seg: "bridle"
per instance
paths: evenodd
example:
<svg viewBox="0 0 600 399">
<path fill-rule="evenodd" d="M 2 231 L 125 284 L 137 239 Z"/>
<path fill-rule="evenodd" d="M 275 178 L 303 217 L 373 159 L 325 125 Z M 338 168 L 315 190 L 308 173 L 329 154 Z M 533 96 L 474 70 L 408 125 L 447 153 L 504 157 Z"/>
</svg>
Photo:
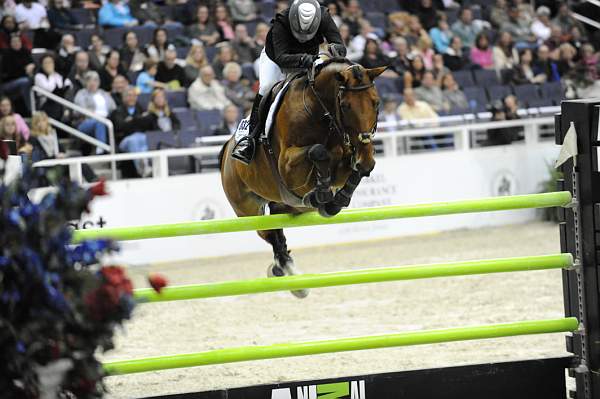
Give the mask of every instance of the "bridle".
<svg viewBox="0 0 600 399">
<path fill-rule="evenodd" d="M 351 152 L 354 154 L 356 150 L 352 144 L 348 133 L 348 129 L 344 123 L 344 112 L 341 104 L 345 92 L 355 92 L 364 91 L 374 87 L 374 83 L 354 86 L 348 86 L 344 85 L 340 86 L 336 98 L 336 104 L 335 115 L 330 111 L 317 92 L 315 86 L 315 74 L 314 67 L 309 76 L 307 83 L 324 112 L 324 117 L 327 118 L 329 131 L 335 133 L 342 139 L 345 146 L 351 149 Z M 369 144 L 373 141 L 375 133 L 377 129 L 379 111 L 377 108 L 375 121 L 373 126 L 368 132 L 357 132 L 358 140 L 363 144 Z M 304 107 L 308 114 L 312 115 L 307 106 L 305 97 L 304 99 Z M 346 70 L 353 68 L 355 64 L 349 66 Z"/>
</svg>

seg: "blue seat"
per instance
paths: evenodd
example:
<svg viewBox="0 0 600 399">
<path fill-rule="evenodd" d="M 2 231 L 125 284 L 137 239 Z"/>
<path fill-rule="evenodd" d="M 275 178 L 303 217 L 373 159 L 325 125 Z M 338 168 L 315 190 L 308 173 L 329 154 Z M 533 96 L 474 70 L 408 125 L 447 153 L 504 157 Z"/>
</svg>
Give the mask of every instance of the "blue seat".
<svg viewBox="0 0 600 399">
<path fill-rule="evenodd" d="M 216 128 L 222 124 L 223 118 L 221 111 L 217 110 L 201 110 L 195 112 L 195 117 L 197 124 L 200 128 L 200 131 L 205 135 L 211 135 Z"/>
<path fill-rule="evenodd" d="M 147 108 L 151 98 L 151 93 L 140 93 L 138 97 L 138 103 L 145 111 Z"/>
<path fill-rule="evenodd" d="M 150 150 L 156 150 L 172 148 L 178 148 L 176 137 L 173 132 L 154 131 L 150 131 L 145 133 L 147 138 L 148 146 Z"/>
<path fill-rule="evenodd" d="M 502 100 L 502 99 L 511 94 L 513 94 L 511 89 L 510 86 L 504 85 L 495 85 L 487 88 L 488 94 L 490 101 Z"/>
<path fill-rule="evenodd" d="M 208 60 L 212 63 L 217 52 L 217 48 L 214 46 L 207 46 L 209 47 L 205 47 L 205 53 Z"/>
<path fill-rule="evenodd" d="M 141 25 L 143 26 L 138 26 L 131 29 L 132 31 L 136 33 L 137 39 L 138 37 L 139 46 L 142 47 L 148 44 L 152 41 L 154 33 L 155 28 L 151 26 L 145 25 Z"/>
<path fill-rule="evenodd" d="M 177 58 L 185 60 L 190 49 L 190 47 L 177 47 L 176 50 L 177 54 Z"/>
<path fill-rule="evenodd" d="M 242 77 L 251 81 L 252 82 L 256 81 L 257 79 L 254 68 L 254 64 L 250 63 L 244 63 L 242 66 Z"/>
<path fill-rule="evenodd" d="M 473 78 L 473 75 L 471 70 L 459 70 L 452 73 L 452 74 L 455 80 L 461 88 L 464 88 L 471 87 L 475 86 L 475 82 Z"/>
<path fill-rule="evenodd" d="M 89 9 L 81 8 L 74 8 L 69 10 L 71 11 L 71 12 L 79 24 L 86 25 L 90 25 L 95 23 L 95 17 Z"/>
<path fill-rule="evenodd" d="M 180 91 L 167 91 L 167 99 L 168 103 L 171 108 L 183 108 L 188 106 L 187 101 L 187 96 L 186 91 L 182 90 L 178 90 Z"/>
<path fill-rule="evenodd" d="M 501 83 L 495 70 L 477 69 L 479 70 L 474 70 L 474 75 L 475 81 L 479 86 L 490 87 L 488 86 L 498 85 Z"/>
<path fill-rule="evenodd" d="M 544 103 L 540 95 L 537 85 L 531 84 L 526 84 L 524 85 L 519 85 L 514 87 L 514 93 L 518 99 L 521 104 L 527 107 L 541 106 L 538 104 L 552 105 L 552 101 Z"/>
<path fill-rule="evenodd" d="M 169 39 L 170 42 L 172 42 L 178 37 L 182 36 L 184 33 L 184 29 L 182 25 L 174 25 L 171 24 L 167 25 L 163 25 L 163 28 L 167 31 L 167 35 Z"/>
<path fill-rule="evenodd" d="M 547 82 L 549 83 L 544 83 L 540 85 L 540 91 L 543 98 L 547 98 L 551 100 L 554 105 L 559 105 L 564 98 L 564 90 L 560 82 Z"/>
<path fill-rule="evenodd" d="M 386 29 L 387 24 L 387 20 L 386 15 L 382 12 L 368 12 L 366 15 L 366 19 L 370 22 L 373 27 Z"/>
<path fill-rule="evenodd" d="M 384 96 L 382 95 L 397 93 L 399 92 L 396 83 L 397 78 L 391 78 L 381 77 L 375 80 L 375 85 L 378 91 L 379 95 Z"/>
<path fill-rule="evenodd" d="M 188 108 L 174 108 L 172 112 L 176 115 L 180 122 L 181 127 L 181 131 L 188 131 L 196 129 L 196 131 L 199 127 L 194 117 L 194 112 Z"/>
<path fill-rule="evenodd" d="M 470 87 L 463 90 L 463 91 L 469 103 L 469 107 L 471 112 L 485 112 L 488 101 L 486 94 L 485 89 L 478 87 Z"/>
<path fill-rule="evenodd" d="M 122 28 L 121 27 L 117 28 L 105 29 L 103 35 L 104 40 L 105 44 L 114 49 L 118 49 L 122 46 L 124 34 L 130 29 L 128 28 Z"/>
</svg>

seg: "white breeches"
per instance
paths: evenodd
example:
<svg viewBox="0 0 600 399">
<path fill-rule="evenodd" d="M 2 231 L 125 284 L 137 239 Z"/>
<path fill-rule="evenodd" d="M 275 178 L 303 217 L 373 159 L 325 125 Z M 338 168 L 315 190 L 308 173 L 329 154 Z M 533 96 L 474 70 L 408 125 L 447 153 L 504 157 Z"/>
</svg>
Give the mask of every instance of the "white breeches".
<svg viewBox="0 0 600 399">
<path fill-rule="evenodd" d="M 259 59 L 259 94 L 263 96 L 267 95 L 275 84 L 280 81 L 284 79 L 286 75 L 276 63 L 269 58 L 264 48 Z"/>
</svg>

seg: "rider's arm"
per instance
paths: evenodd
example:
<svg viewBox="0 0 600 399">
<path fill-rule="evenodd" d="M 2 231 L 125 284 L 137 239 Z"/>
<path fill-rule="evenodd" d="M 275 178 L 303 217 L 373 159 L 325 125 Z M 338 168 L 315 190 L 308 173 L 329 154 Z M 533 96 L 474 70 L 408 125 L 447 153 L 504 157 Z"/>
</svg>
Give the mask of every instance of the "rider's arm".
<svg viewBox="0 0 600 399">
<path fill-rule="evenodd" d="M 273 60 L 281 69 L 287 69 L 304 68 L 312 64 L 314 60 L 314 56 L 302 53 L 294 54 L 290 54 L 291 46 L 295 41 L 290 33 L 282 24 L 277 21 L 275 21 L 271 34 L 274 56 Z"/>
<path fill-rule="evenodd" d="M 344 57 L 346 56 L 346 48 L 341 37 L 339 30 L 333 19 L 327 10 L 323 14 L 323 19 L 321 23 L 320 29 L 328 44 L 334 46 L 339 56 Z"/>
</svg>

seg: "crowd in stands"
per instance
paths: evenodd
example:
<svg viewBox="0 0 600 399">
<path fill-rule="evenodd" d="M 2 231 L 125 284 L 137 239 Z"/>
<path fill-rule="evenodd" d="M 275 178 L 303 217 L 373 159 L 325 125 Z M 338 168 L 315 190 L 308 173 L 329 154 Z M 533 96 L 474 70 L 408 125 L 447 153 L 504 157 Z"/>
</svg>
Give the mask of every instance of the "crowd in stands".
<svg viewBox="0 0 600 399">
<path fill-rule="evenodd" d="M 30 101 L 32 84 L 73 102 L 79 106 L 113 122 L 119 152 L 134 152 L 152 149 L 147 136 L 153 132 L 189 131 L 191 135 L 231 134 L 242 116 L 248 113 L 257 88 L 257 60 L 265 44 L 271 17 L 289 6 L 288 1 L 214 0 L 27 0 L 0 0 L 0 139 L 14 138 L 20 151 L 36 159 L 64 156 L 58 145 L 51 144 L 49 118 L 61 121 L 107 144 L 107 126 L 93 118 L 69 110 L 43 96 L 37 96 L 33 116 Z M 348 50 L 348 58 L 368 68 L 390 66 L 376 84 L 383 99 L 381 119 L 385 121 L 432 119 L 445 115 L 491 110 L 495 119 L 519 118 L 514 108 L 556 105 L 566 93 L 572 96 L 595 85 L 600 72 L 598 37 L 574 18 L 566 2 L 545 0 L 474 0 L 458 2 L 451 0 L 323 0 L 339 28 Z M 148 163 L 135 163 L 136 174 L 143 176 L 149 173 Z M 103 153 L 103 149 L 82 146 L 82 154 Z"/>
</svg>

